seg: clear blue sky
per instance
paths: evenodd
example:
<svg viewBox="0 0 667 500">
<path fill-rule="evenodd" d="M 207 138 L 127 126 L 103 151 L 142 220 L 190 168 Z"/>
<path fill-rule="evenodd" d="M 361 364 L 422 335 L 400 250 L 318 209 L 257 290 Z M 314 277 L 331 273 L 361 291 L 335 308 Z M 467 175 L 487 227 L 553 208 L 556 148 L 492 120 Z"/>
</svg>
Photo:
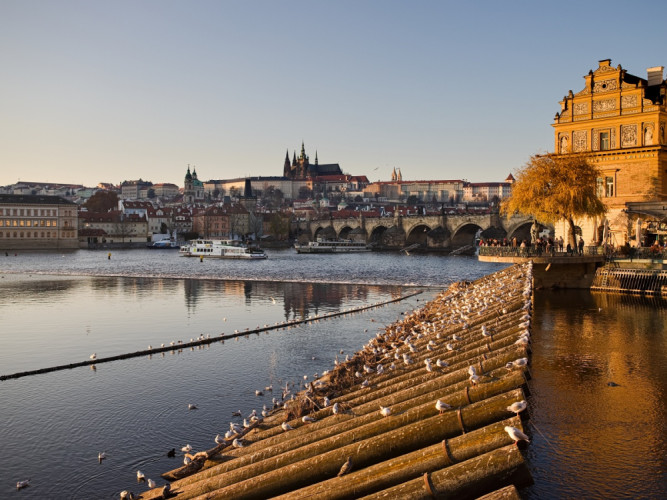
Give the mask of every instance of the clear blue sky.
<svg viewBox="0 0 667 500">
<path fill-rule="evenodd" d="M 0 186 L 23 180 L 93 185 L 139 178 L 182 185 L 187 164 L 195 165 L 201 180 L 253 175 L 281 175 L 285 152 L 299 150 L 303 140 L 312 162 L 317 149 L 320 163 L 339 163 L 347 174 L 366 174 L 371 181 L 389 180 L 393 166 L 401 169 L 404 179 L 466 179 L 474 182 L 500 181 L 525 163 L 531 154 L 553 150 L 552 121 L 564 94 L 583 89 L 583 76 L 606 58 L 645 79 L 647 67 L 667 65 L 665 18 L 667 5 L 664 1 L 484 1 L 300 0 L 0 0 Z"/>
</svg>

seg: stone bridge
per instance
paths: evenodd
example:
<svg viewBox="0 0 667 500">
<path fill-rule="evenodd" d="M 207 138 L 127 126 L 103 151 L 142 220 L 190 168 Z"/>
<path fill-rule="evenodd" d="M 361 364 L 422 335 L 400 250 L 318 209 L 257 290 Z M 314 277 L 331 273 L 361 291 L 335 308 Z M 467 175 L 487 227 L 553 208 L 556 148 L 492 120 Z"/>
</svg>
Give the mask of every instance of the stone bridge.
<svg viewBox="0 0 667 500">
<path fill-rule="evenodd" d="M 399 249 L 415 245 L 423 250 L 450 251 L 470 245 L 474 245 L 478 233 L 484 238 L 505 238 L 529 239 L 532 218 L 521 216 L 506 217 L 495 213 L 479 214 L 468 213 L 451 215 L 427 215 L 372 217 L 334 218 L 292 222 L 292 232 L 301 241 L 313 241 L 318 238 L 332 239 L 340 238 L 371 243 L 378 249 Z"/>
</svg>

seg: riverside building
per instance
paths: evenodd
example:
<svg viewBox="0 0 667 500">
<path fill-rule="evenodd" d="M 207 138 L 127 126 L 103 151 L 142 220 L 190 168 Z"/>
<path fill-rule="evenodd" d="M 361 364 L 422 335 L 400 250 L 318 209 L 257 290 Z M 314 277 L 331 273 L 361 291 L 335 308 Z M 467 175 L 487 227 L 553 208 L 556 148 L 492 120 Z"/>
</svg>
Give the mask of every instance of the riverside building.
<svg viewBox="0 0 667 500">
<path fill-rule="evenodd" d="M 627 242 L 634 246 L 649 245 L 656 240 L 663 241 L 667 234 L 667 150 L 667 89 L 662 66 L 648 68 L 646 78 L 629 74 L 621 65 L 613 67 L 609 58 L 600 61 L 597 69 L 584 76 L 585 84 L 583 89 L 575 93 L 570 90 L 560 103 L 560 112 L 556 113 L 553 125 L 554 129 L 555 151 L 560 154 L 589 153 L 601 173 L 597 181 L 598 194 L 609 210 L 606 217 L 579 221 L 578 225 L 587 244 L 611 243 L 620 246 Z M 567 228 L 564 222 L 556 225 L 556 234 L 567 238 Z"/>
<path fill-rule="evenodd" d="M 78 248 L 77 228 L 78 224 L 77 205 L 59 196 L 0 194 L 0 250 L 37 249 L 57 249 Z"/>
</svg>

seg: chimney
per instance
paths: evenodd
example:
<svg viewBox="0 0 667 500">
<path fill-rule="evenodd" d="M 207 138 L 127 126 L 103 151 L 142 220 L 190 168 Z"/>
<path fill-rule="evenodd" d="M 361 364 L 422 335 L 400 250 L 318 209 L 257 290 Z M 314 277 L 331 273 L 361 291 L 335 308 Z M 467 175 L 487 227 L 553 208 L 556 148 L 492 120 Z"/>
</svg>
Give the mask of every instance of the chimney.
<svg viewBox="0 0 667 500">
<path fill-rule="evenodd" d="M 664 66 L 658 66 L 656 67 L 652 67 L 647 69 L 647 74 L 648 86 L 659 85 L 663 83 L 663 74 Z"/>
</svg>

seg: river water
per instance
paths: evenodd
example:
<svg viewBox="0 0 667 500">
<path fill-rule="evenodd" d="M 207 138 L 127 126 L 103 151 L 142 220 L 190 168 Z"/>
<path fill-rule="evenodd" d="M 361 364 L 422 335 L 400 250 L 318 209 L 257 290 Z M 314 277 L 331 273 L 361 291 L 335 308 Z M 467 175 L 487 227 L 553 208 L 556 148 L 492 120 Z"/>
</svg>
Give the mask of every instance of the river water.
<svg viewBox="0 0 667 500">
<path fill-rule="evenodd" d="M 91 353 L 106 357 L 205 335 L 211 336 L 384 302 L 420 290 L 420 295 L 362 312 L 185 350 L 130 359 L 0 382 L 0 444 L 0 498 L 117 498 L 121 489 L 146 490 L 135 478 L 137 468 L 162 485 L 160 474 L 181 464 L 179 458 L 167 458 L 167 450 L 190 444 L 196 449 L 212 448 L 214 436 L 227 430 L 233 411 L 261 410 L 287 381 L 297 385 L 332 366 L 333 361 L 357 350 L 377 331 L 426 301 L 454 281 L 475 279 L 504 267 L 498 264 L 480 263 L 473 258 L 372 253 L 348 255 L 298 255 L 292 250 L 270 251 L 268 260 L 252 262 L 186 259 L 171 251 L 130 250 L 107 252 L 23 253 L 0 258 L 0 375 L 88 360 Z M 539 292 L 536 296 L 529 430 L 533 442 L 526 452 L 536 485 L 521 492 L 529 498 L 667 498 L 666 430 L 667 354 L 665 305 L 575 292 Z M 31 487 L 16 492 L 16 481 L 31 478 Z M 272 385 L 276 390 L 257 397 L 254 391 Z M 103 450 L 108 457 L 99 464 L 97 456 Z"/>
</svg>

